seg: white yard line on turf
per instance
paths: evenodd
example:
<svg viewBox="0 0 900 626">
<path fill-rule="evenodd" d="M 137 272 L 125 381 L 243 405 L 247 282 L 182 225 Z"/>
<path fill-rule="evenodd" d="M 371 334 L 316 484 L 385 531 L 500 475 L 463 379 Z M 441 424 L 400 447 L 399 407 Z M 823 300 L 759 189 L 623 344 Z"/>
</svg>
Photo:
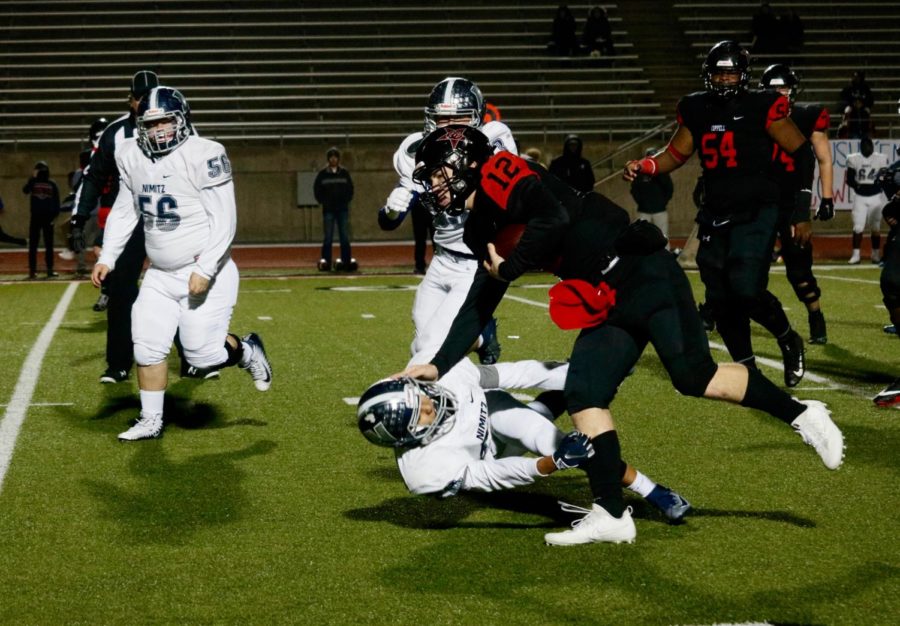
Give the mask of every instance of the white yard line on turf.
<svg viewBox="0 0 900 626">
<path fill-rule="evenodd" d="M 839 383 L 828 378 L 813 373 L 807 370 L 804 376 L 804 380 L 826 386 L 832 390 L 838 390 L 850 393 L 859 397 L 871 398 L 871 395 L 860 389 Z M 537 306 L 543 308 L 549 308 L 549 304 L 545 302 L 534 301 L 523 297 L 511 295 L 507 293 L 503 298 L 533 306 Z M 771 367 L 780 371 L 784 371 L 784 367 L 781 362 L 763 357 L 756 357 L 756 361 L 761 364 Z M 727 352 L 726 346 L 712 341 L 708 344 L 713 349 Z M 795 390 L 798 391 L 808 391 L 802 387 Z"/>
<path fill-rule="evenodd" d="M 29 353 L 22 368 L 10 402 L 0 422 L 0 492 L 2 492 L 3 482 L 10 464 L 17 437 L 25 416 L 41 371 L 42 363 L 56 331 L 61 324 L 78 286 L 78 282 L 71 282 L 67 288 Z"/>
</svg>

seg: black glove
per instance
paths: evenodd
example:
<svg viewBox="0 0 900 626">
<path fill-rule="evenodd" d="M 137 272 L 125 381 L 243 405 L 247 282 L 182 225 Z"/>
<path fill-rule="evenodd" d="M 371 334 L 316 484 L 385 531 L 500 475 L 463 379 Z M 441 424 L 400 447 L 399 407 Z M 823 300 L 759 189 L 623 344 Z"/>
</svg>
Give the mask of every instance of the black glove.
<svg viewBox="0 0 900 626">
<path fill-rule="evenodd" d="M 595 452 L 588 436 L 578 431 L 573 431 L 564 436 L 559 446 L 552 456 L 553 461 L 557 468 L 561 470 L 577 467 L 581 465 L 595 454 Z"/>
<path fill-rule="evenodd" d="M 617 254 L 621 256 L 627 255 L 646 256 L 666 247 L 667 239 L 659 228 L 646 220 L 636 220 L 627 227 L 615 240 L 614 247 Z"/>
<path fill-rule="evenodd" d="M 87 220 L 87 217 L 76 213 L 70 220 L 71 230 L 71 242 L 72 250 L 76 253 L 82 253 L 86 247 L 84 233 L 84 226 Z"/>
<path fill-rule="evenodd" d="M 815 220 L 828 221 L 834 217 L 834 203 L 832 198 L 822 198 L 818 209 L 815 215 Z"/>
</svg>

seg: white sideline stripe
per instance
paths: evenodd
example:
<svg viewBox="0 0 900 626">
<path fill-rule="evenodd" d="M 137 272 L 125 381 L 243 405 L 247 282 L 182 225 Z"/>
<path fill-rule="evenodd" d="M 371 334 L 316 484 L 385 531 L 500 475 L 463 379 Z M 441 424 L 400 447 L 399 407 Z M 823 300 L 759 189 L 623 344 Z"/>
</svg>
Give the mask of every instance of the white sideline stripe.
<svg viewBox="0 0 900 626">
<path fill-rule="evenodd" d="M 874 280 L 861 279 L 842 277 L 834 276 L 830 276 L 826 274 L 819 274 L 816 278 L 848 282 L 867 284 L 874 285 L 880 285 L 880 281 Z"/>
<path fill-rule="evenodd" d="M 18 433 L 23 423 L 39 377 L 42 363 L 56 331 L 60 325 L 73 298 L 79 283 L 71 282 L 67 288 L 25 360 L 10 402 L 0 423 L 0 492 L 2 492 L 3 482 L 9 468 Z"/>
<path fill-rule="evenodd" d="M 868 398 L 872 397 L 862 390 L 836 382 L 826 377 L 815 374 L 807 370 L 804 376 L 804 381 L 810 381 L 821 385 L 825 385 L 831 390 L 838 390 L 847 392 L 860 397 Z M 510 299 L 521 303 L 544 308 L 549 308 L 549 304 L 547 303 L 530 300 L 522 297 L 506 294 L 503 299 Z M 756 362 L 783 371 L 784 368 L 782 363 L 765 357 L 756 357 Z M 710 348 L 722 351 L 727 352 L 727 348 L 722 344 L 710 341 L 709 344 Z"/>
<path fill-rule="evenodd" d="M 43 407 L 54 406 L 74 406 L 74 403 L 70 402 L 45 402 L 43 403 L 32 403 L 28 406 L 39 406 Z M 7 404 L 0 404 L 0 407 L 5 407 L 10 406 Z"/>
</svg>

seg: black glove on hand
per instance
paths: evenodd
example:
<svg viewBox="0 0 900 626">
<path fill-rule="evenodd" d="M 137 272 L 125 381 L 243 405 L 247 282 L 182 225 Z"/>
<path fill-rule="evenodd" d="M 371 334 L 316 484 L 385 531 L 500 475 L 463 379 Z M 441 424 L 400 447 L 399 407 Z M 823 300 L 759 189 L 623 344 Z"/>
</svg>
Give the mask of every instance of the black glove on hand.
<svg viewBox="0 0 900 626">
<path fill-rule="evenodd" d="M 646 256 L 664 248 L 667 243 L 667 239 L 659 228 L 646 220 L 636 220 L 627 227 L 617 238 L 614 243 L 615 252 L 621 256 L 627 255 Z"/>
<path fill-rule="evenodd" d="M 552 456 L 553 461 L 557 468 L 561 470 L 574 468 L 579 466 L 595 454 L 595 452 L 588 436 L 578 431 L 572 431 L 563 438 L 559 446 Z"/>
<path fill-rule="evenodd" d="M 70 223 L 71 227 L 71 242 L 72 248 L 75 253 L 82 253 L 86 247 L 84 233 L 84 225 L 88 219 L 84 216 L 76 213 L 71 219 Z"/>
<path fill-rule="evenodd" d="M 815 220 L 828 221 L 834 217 L 834 204 L 833 199 L 827 198 L 822 198 L 818 209 L 815 215 Z"/>
</svg>

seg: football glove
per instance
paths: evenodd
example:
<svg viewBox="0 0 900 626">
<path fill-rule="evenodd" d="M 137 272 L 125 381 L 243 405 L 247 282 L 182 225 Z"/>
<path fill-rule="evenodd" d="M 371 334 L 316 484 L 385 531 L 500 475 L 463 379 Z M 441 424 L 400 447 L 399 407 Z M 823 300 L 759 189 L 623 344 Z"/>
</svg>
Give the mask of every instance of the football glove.
<svg viewBox="0 0 900 626">
<path fill-rule="evenodd" d="M 564 436 L 559 446 L 552 456 L 553 461 L 557 469 L 561 470 L 574 468 L 580 466 L 595 454 L 594 449 L 587 435 L 578 431 L 573 431 Z"/>
<path fill-rule="evenodd" d="M 72 250 L 76 253 L 82 253 L 86 248 L 84 232 L 84 226 L 87 220 L 87 217 L 77 213 L 72 216 L 70 223 L 71 227 L 71 242 Z"/>
<path fill-rule="evenodd" d="M 627 255 L 646 256 L 666 247 L 667 240 L 660 229 L 655 225 L 645 220 L 635 220 L 617 238 L 614 243 L 615 252 L 621 256 Z"/>
<path fill-rule="evenodd" d="M 383 210 L 386 212 L 389 219 L 395 219 L 408 211 L 417 198 L 418 194 L 402 186 L 397 186 L 389 195 Z"/>
<path fill-rule="evenodd" d="M 834 203 L 832 198 L 822 198 L 815 216 L 815 220 L 828 221 L 834 217 Z"/>
</svg>

